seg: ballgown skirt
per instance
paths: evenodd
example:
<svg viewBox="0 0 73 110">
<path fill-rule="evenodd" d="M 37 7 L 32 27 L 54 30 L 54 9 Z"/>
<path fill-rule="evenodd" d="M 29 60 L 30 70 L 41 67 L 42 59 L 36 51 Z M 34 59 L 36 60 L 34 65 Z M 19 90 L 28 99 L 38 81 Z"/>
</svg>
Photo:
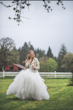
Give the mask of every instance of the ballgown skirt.
<svg viewBox="0 0 73 110">
<path fill-rule="evenodd" d="M 21 70 L 17 76 L 13 79 L 13 81 L 9 86 L 7 90 L 6 95 L 14 94 L 14 95 L 20 99 L 26 100 L 27 99 L 42 100 L 49 100 L 50 96 L 48 92 L 47 91 L 47 87 L 44 82 L 45 81 L 40 75 L 38 71 L 34 73 L 35 72 L 32 72 L 30 68 L 25 69 L 27 70 Z"/>
</svg>

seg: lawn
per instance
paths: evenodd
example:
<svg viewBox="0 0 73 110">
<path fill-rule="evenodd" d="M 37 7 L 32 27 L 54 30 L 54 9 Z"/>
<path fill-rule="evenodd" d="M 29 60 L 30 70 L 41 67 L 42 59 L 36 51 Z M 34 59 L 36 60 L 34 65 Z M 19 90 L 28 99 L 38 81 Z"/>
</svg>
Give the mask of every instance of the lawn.
<svg viewBox="0 0 73 110">
<path fill-rule="evenodd" d="M 13 78 L 9 77 L 9 78 L 7 77 L 5 78 L 0 78 L 0 110 L 32 110 L 30 109 L 35 110 L 73 110 L 73 86 L 67 86 L 69 82 L 69 79 L 45 79 L 45 84 L 46 84 L 48 88 L 47 90 L 50 95 L 50 99 L 48 100 L 37 101 L 35 100 L 20 100 L 16 97 L 13 95 L 6 96 L 8 95 L 6 95 L 6 91 L 9 85 L 13 80 Z"/>
</svg>

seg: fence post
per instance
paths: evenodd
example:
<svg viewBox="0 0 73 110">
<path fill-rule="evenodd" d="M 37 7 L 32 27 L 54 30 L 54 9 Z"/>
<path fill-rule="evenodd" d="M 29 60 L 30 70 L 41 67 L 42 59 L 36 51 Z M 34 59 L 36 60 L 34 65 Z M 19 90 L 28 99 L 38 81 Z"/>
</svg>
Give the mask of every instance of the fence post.
<svg viewBox="0 0 73 110">
<path fill-rule="evenodd" d="M 55 75 L 55 79 L 56 77 L 56 70 L 55 73 L 54 72 Z"/>
<path fill-rule="evenodd" d="M 3 79 L 5 76 L 5 71 L 3 69 Z"/>
</svg>

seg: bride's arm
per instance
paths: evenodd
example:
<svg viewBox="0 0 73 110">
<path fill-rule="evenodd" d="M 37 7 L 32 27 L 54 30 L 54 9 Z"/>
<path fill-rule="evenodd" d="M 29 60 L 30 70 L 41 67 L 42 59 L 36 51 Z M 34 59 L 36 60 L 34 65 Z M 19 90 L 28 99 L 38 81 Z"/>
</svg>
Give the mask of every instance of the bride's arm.
<svg viewBox="0 0 73 110">
<path fill-rule="evenodd" d="M 36 59 L 36 65 L 35 69 L 38 69 L 36 70 L 40 69 L 40 63 L 38 59 Z"/>
</svg>

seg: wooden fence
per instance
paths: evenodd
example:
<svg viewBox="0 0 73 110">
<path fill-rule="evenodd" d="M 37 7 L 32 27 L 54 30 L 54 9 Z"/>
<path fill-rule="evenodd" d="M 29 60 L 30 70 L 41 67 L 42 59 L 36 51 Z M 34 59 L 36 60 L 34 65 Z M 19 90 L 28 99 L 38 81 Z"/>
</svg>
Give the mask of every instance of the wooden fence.
<svg viewBox="0 0 73 110">
<path fill-rule="evenodd" d="M 45 78 L 71 78 L 72 77 L 72 73 L 70 72 L 58 72 L 54 71 L 56 72 L 39 72 L 40 75 Z M 16 76 L 16 75 L 20 73 L 18 72 L 8 72 L 2 71 L 4 72 L 0 72 L 0 77 L 4 77 L 3 78 L 6 76 Z"/>
</svg>

